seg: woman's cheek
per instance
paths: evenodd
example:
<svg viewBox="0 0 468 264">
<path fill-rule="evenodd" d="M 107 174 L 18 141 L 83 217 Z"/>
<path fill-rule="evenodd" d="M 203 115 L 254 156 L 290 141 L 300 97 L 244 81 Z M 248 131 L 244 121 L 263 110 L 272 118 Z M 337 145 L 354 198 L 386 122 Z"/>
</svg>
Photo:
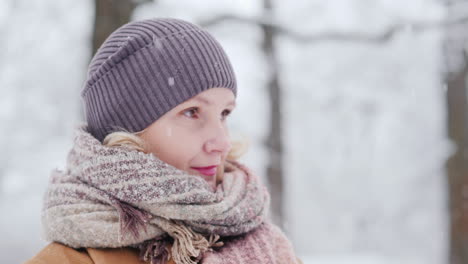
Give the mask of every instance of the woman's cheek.
<svg viewBox="0 0 468 264">
<path fill-rule="evenodd" d="M 192 132 L 188 131 L 186 132 L 178 133 L 174 134 L 171 140 L 173 144 L 172 145 L 177 147 L 179 151 L 185 151 L 182 153 L 192 153 L 198 149 L 200 148 L 200 137 L 196 134 Z"/>
</svg>

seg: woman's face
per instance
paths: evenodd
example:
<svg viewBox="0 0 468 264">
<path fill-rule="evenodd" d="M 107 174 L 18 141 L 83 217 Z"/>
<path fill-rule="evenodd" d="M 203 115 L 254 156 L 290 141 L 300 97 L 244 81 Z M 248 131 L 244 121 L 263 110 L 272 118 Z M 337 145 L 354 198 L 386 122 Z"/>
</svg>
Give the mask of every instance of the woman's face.
<svg viewBox="0 0 468 264">
<path fill-rule="evenodd" d="M 177 168 L 202 177 L 206 180 L 214 187 L 216 184 L 216 176 L 217 170 L 220 170 L 231 147 L 226 120 L 227 115 L 235 109 L 235 98 L 233 92 L 227 88 L 211 88 L 178 105 L 154 122 L 142 132 L 138 135 L 146 141 L 146 151 L 153 154 L 163 161 Z M 215 168 L 202 170 L 201 167 L 216 166 Z"/>
</svg>

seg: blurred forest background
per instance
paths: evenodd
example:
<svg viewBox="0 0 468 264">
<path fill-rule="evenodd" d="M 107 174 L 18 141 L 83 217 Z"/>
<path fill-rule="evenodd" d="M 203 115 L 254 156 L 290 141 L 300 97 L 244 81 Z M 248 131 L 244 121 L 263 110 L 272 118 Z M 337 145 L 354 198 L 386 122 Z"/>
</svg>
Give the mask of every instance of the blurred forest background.
<svg viewBox="0 0 468 264">
<path fill-rule="evenodd" d="M 467 79 L 468 0 L 289 0 L 80 0 L 1 0 L 0 5 L 0 212 L 0 263 L 19 263 L 31 257 L 48 243 L 41 238 L 40 209 L 49 174 L 53 168 L 63 168 L 67 153 L 72 144 L 73 128 L 84 119 L 80 94 L 89 61 L 99 45 L 116 28 L 132 20 L 155 17 L 177 17 L 203 26 L 219 40 L 230 57 L 237 75 L 239 88 L 238 105 L 229 122 L 234 137 L 249 137 L 250 150 L 241 160 L 263 177 L 272 194 L 271 216 L 291 239 L 300 257 L 307 263 L 340 263 L 457 264 L 468 263 L 468 178 Z"/>
</svg>

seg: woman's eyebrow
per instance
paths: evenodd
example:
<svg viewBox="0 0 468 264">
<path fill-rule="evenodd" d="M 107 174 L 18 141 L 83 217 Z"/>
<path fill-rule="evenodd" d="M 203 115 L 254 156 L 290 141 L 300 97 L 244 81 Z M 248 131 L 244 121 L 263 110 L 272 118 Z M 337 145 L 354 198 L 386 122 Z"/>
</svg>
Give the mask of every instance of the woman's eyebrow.
<svg viewBox="0 0 468 264">
<path fill-rule="evenodd" d="M 194 97 L 196 98 L 192 98 L 195 100 L 201 102 L 205 104 L 209 105 L 213 104 L 210 101 L 205 98 L 201 97 Z M 228 106 L 233 105 L 231 106 L 236 106 L 236 104 L 234 100 L 230 101 L 227 105 Z"/>
</svg>

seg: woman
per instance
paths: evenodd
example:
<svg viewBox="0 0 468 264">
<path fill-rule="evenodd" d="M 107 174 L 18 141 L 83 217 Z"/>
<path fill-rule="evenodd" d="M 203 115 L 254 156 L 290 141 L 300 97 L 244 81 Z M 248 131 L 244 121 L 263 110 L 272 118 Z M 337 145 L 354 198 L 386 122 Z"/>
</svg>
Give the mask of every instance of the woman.
<svg viewBox="0 0 468 264">
<path fill-rule="evenodd" d="M 91 61 L 85 86 L 82 93 L 86 114 L 86 123 L 77 127 L 73 146 L 67 157 L 66 170 L 53 170 L 45 197 L 42 219 L 46 239 L 53 242 L 26 263 L 297 263 L 291 244 L 279 229 L 267 221 L 266 216 L 269 205 L 269 196 L 265 188 L 248 168 L 236 161 L 241 145 L 231 145 L 225 119 L 234 108 L 237 90 L 234 72 L 222 47 L 209 33 L 195 25 L 182 20 L 166 18 L 145 20 L 129 23 L 119 28 L 108 37 Z"/>
</svg>

